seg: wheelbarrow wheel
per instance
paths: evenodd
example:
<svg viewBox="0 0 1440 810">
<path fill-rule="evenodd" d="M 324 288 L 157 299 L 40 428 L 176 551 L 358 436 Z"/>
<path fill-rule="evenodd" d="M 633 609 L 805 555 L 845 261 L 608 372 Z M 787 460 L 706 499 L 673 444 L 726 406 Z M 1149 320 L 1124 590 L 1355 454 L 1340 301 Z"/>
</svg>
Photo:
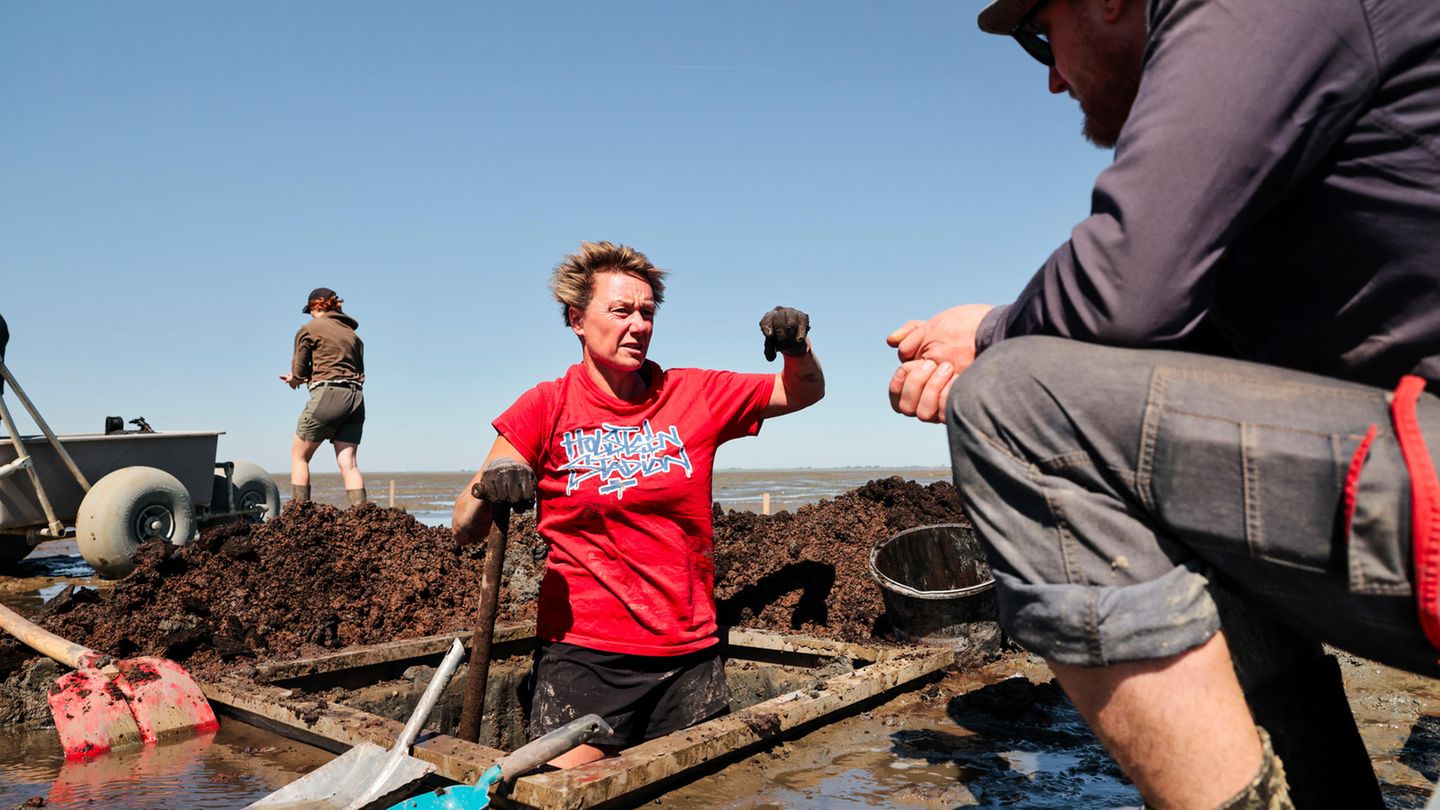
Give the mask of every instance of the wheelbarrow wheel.
<svg viewBox="0 0 1440 810">
<path fill-rule="evenodd" d="M 259 507 L 263 510 L 258 517 L 246 517 L 249 521 L 260 522 L 278 516 L 280 509 L 280 497 L 278 488 L 271 476 L 256 464 L 237 460 L 233 465 L 232 477 L 229 483 L 232 488 L 234 509 L 238 511 Z M 214 493 L 209 509 L 211 514 L 224 513 L 227 507 L 225 488 L 227 484 L 224 474 L 217 472 L 214 479 Z"/>
<path fill-rule="evenodd" d="M 176 545 L 188 544 L 195 530 L 195 513 L 190 496 L 182 484 L 172 475 L 156 468 L 136 466 L 116 470 L 97 481 L 82 500 L 76 522 L 78 547 L 86 560 L 102 577 L 115 578 L 126 576 L 135 568 L 135 551 L 143 541 L 161 539 Z"/>
</svg>

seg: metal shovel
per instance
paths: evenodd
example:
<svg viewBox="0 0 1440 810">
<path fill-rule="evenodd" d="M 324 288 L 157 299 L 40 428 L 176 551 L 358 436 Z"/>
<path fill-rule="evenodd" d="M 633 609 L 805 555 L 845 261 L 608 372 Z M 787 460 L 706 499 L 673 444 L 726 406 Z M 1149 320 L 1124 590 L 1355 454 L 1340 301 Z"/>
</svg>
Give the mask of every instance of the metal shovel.
<svg viewBox="0 0 1440 810">
<path fill-rule="evenodd" d="M 61 677 L 50 687 L 47 699 L 67 758 L 91 757 L 115 748 L 154 742 L 176 734 L 201 734 L 219 728 L 218 720 L 200 688 L 182 666 L 167 659 L 146 656 L 119 660 L 56 636 L 0 604 L 0 627 L 41 654 L 76 670 Z"/>
<path fill-rule="evenodd" d="M 394 797 L 434 771 L 434 766 L 409 755 L 410 747 L 455 671 L 464 652 L 461 642 L 455 639 L 393 747 L 388 751 L 372 743 L 361 743 L 315 771 L 252 804 L 250 808 L 297 810 L 354 810 L 374 806 L 385 807 L 379 801 L 393 801 Z"/>
<path fill-rule="evenodd" d="M 612 734 L 613 730 L 599 715 L 590 714 L 572 721 L 517 749 L 499 760 L 481 776 L 475 785 L 462 785 L 434 790 L 391 806 L 388 810 L 478 810 L 489 806 L 491 787 L 498 783 L 509 785 L 519 777 L 598 736 Z"/>
</svg>

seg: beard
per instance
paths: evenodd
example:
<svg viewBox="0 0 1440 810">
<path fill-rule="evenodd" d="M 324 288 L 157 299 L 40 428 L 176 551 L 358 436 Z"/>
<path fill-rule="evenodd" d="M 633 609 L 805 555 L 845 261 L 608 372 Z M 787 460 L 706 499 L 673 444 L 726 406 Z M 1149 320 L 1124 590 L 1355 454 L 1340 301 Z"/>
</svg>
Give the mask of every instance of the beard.
<svg viewBox="0 0 1440 810">
<path fill-rule="evenodd" d="M 1083 116 L 1082 135 L 1097 147 L 1109 149 L 1115 146 L 1138 93 L 1143 64 L 1143 43 L 1141 48 L 1121 48 L 1100 38 L 1087 18 L 1081 17 L 1079 33 L 1084 49 L 1094 56 L 1091 69 L 1085 72 L 1084 81 L 1072 85 L 1073 94 L 1079 103 Z"/>
</svg>

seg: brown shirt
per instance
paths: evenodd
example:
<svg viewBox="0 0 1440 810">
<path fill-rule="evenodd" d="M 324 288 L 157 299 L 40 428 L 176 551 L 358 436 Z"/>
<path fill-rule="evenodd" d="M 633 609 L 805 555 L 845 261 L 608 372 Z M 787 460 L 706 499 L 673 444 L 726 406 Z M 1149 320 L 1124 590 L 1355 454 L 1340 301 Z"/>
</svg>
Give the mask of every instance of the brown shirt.
<svg viewBox="0 0 1440 810">
<path fill-rule="evenodd" d="M 328 380 L 364 380 L 363 343 L 356 333 L 358 322 L 344 313 L 331 311 L 323 313 L 304 324 L 296 334 L 291 374 L 295 377 L 310 383 Z"/>
</svg>

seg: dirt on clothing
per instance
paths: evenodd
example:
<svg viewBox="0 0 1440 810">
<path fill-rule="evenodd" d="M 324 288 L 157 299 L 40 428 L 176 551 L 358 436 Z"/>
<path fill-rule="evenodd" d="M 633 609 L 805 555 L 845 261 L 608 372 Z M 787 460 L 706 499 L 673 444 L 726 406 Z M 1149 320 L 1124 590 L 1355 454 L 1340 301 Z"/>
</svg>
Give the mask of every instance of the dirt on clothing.
<svg viewBox="0 0 1440 810">
<path fill-rule="evenodd" d="M 180 662 L 199 678 L 245 673 L 260 661 L 292 659 L 347 647 L 467 630 L 474 624 L 483 557 L 480 546 L 457 550 L 449 529 L 425 526 L 404 511 L 367 504 L 348 511 L 317 503 L 288 503 L 280 516 L 261 525 L 233 524 L 207 529 L 195 542 L 180 548 L 157 542 L 142 547 L 138 568 L 103 594 L 84 588 L 66 590 L 47 604 L 35 621 L 58 635 L 117 656 L 156 655 Z M 923 486 L 897 477 L 872 482 L 833 499 L 770 516 L 716 509 L 717 598 L 722 623 L 855 640 L 885 632 L 883 599 L 868 571 L 868 551 L 876 541 L 917 524 L 963 521 L 954 487 L 944 482 Z M 500 622 L 533 619 L 547 549 L 529 512 L 512 517 L 502 585 Z M 36 712 L 18 693 L 20 681 L 31 682 L 33 654 L 11 638 L 0 639 L 0 724 L 21 722 Z"/>
</svg>

